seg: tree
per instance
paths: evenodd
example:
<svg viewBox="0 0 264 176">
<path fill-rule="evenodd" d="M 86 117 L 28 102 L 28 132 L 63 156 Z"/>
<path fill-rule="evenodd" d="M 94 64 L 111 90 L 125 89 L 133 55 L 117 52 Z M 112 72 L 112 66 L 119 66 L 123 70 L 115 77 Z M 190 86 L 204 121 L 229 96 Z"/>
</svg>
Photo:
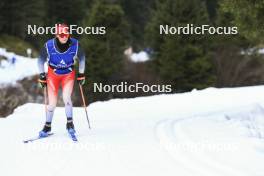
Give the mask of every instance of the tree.
<svg viewBox="0 0 264 176">
<path fill-rule="evenodd" d="M 257 48 L 261 40 L 260 34 L 261 30 L 256 30 L 255 27 L 259 24 L 255 24 L 257 19 L 254 21 L 246 22 L 248 21 L 241 21 L 242 19 L 246 20 L 247 19 L 254 20 L 252 17 L 255 16 L 255 12 L 250 12 L 254 3 L 249 2 L 249 1 L 245 4 L 246 1 L 242 0 L 243 1 L 220 1 L 220 7 L 217 12 L 218 16 L 215 22 L 218 26 L 238 26 L 239 32 L 237 35 L 231 36 L 218 36 L 214 38 L 214 61 L 216 69 L 217 77 L 217 86 L 220 87 L 248 86 L 253 85 L 263 84 L 264 80 L 264 66 L 263 57 L 257 52 Z M 256 8 L 252 11 L 258 11 L 258 8 Z"/>
<path fill-rule="evenodd" d="M 47 10 L 47 16 L 46 20 L 47 24 L 52 25 L 53 25 L 56 23 L 61 21 L 66 23 L 71 24 L 80 25 L 86 12 L 86 4 L 85 0 L 73 0 L 75 1 L 69 0 L 55 0 L 57 1 L 51 0 L 47 0 L 45 6 L 45 7 Z"/>
<path fill-rule="evenodd" d="M 45 9 L 43 8 L 44 2 L 44 0 L 2 0 L 0 3 L 0 29 L 1 33 L 5 33 L 11 35 L 17 36 L 23 39 L 27 38 L 27 25 L 30 24 L 43 25 L 44 18 L 45 14 Z"/>
<path fill-rule="evenodd" d="M 153 7 L 155 0 L 120 0 L 122 6 L 124 10 L 126 18 L 127 18 L 131 26 L 131 31 L 132 39 L 131 43 L 132 43 L 134 49 L 136 49 L 142 47 L 144 44 L 144 29 L 146 25 L 150 18 L 150 12 L 152 7 Z"/>
<path fill-rule="evenodd" d="M 188 24 L 193 24 L 197 26 L 205 24 L 209 24 L 208 14 L 206 8 L 205 2 L 202 0 L 180 0 L 176 1 L 170 0 L 157 0 L 156 7 L 153 12 L 151 21 L 149 23 L 146 28 L 146 39 L 148 43 L 154 50 L 156 54 L 153 59 L 153 66 L 163 81 L 173 85 L 174 90 L 179 91 L 186 91 L 195 88 L 202 88 L 214 85 L 215 81 L 215 75 L 213 71 L 213 65 L 210 50 L 210 37 L 205 35 L 163 35 L 159 34 L 159 29 L 160 25 L 167 25 L 176 27 L 179 26 L 185 26 Z"/>
<path fill-rule="evenodd" d="M 248 39 L 252 41 L 257 41 L 261 43 L 264 41 L 263 39 L 264 31 L 259 29 L 264 29 L 264 24 L 263 20 L 264 16 L 264 1 L 240 0 L 221 0 L 220 3 L 221 10 L 224 12 L 231 14 L 234 18 L 231 22 L 231 24 L 238 27 L 239 31 L 239 33 Z"/>
<path fill-rule="evenodd" d="M 114 81 L 119 79 L 119 74 L 121 74 L 123 59 L 124 61 L 123 54 L 124 50 L 128 43 L 127 43 L 130 36 L 129 26 L 125 18 L 124 13 L 120 5 L 114 3 L 110 3 L 103 0 L 99 0 L 91 7 L 91 12 L 86 18 L 83 26 L 98 27 L 105 27 L 107 33 L 103 35 L 84 35 L 81 41 L 87 55 L 86 75 L 89 79 L 89 83 L 94 82 L 108 84 L 112 83 Z"/>
</svg>

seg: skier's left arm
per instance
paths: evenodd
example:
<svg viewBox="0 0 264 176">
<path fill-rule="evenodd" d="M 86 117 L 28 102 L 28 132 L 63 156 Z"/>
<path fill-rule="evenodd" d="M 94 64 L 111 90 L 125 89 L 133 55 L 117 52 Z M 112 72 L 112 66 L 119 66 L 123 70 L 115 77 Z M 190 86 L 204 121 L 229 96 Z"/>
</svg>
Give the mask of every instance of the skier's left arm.
<svg viewBox="0 0 264 176">
<path fill-rule="evenodd" d="M 83 50 L 80 46 L 80 44 L 78 44 L 78 49 L 77 56 L 79 60 L 79 70 L 77 80 L 78 81 L 80 85 L 84 85 L 85 81 L 85 74 L 84 76 L 85 68 L 85 54 Z"/>
</svg>

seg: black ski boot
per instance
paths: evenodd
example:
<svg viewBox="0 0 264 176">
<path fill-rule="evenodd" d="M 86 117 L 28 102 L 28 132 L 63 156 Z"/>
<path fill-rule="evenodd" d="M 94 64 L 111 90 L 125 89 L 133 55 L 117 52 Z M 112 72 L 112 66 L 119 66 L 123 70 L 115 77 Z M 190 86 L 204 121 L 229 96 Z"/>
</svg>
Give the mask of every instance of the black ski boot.
<svg viewBox="0 0 264 176">
<path fill-rule="evenodd" d="M 74 134 L 75 132 L 73 121 L 73 119 L 71 118 L 67 118 L 67 121 L 66 128 L 70 134 Z"/>
<path fill-rule="evenodd" d="M 39 137 L 47 137 L 49 133 L 51 130 L 51 122 L 46 122 L 42 130 L 42 131 L 39 132 Z"/>
</svg>

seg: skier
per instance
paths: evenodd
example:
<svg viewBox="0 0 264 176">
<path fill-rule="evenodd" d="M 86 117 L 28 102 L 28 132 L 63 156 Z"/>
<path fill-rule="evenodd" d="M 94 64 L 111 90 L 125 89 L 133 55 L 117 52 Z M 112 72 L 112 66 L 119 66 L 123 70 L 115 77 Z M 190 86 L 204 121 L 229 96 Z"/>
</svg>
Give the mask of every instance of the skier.
<svg viewBox="0 0 264 176">
<path fill-rule="evenodd" d="M 48 99 L 48 103 L 46 115 L 46 122 L 43 128 L 39 133 L 39 137 L 47 137 L 51 129 L 52 120 L 54 112 L 57 102 L 58 90 L 61 84 L 62 88 L 62 93 L 63 99 L 65 106 L 65 110 L 67 121 L 66 128 L 70 134 L 74 134 L 75 132 L 73 121 L 73 117 L 71 95 L 73 90 L 75 75 L 74 63 L 76 58 L 80 59 L 79 60 L 79 67 L 77 79 L 78 84 L 84 85 L 85 81 L 84 70 L 85 72 L 85 55 L 79 44 L 78 40 L 70 37 L 68 25 L 64 24 L 57 24 L 55 37 L 47 41 L 41 51 L 38 60 L 38 65 L 40 73 L 39 78 L 39 84 L 41 88 L 45 88 L 47 85 Z M 44 64 L 46 61 L 48 65 L 47 75 L 44 71 Z"/>
<path fill-rule="evenodd" d="M 10 61 L 11 65 L 15 65 L 15 64 L 17 60 L 15 56 L 13 56 Z"/>
</svg>

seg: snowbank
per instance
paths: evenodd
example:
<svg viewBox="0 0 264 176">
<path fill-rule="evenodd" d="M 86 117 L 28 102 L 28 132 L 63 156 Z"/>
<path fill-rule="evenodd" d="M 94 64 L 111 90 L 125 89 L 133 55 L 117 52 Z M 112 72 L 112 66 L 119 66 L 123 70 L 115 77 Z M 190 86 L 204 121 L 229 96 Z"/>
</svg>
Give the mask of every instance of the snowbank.
<svg viewBox="0 0 264 176">
<path fill-rule="evenodd" d="M 57 108 L 55 112 L 52 127 L 54 136 L 27 144 L 21 142 L 25 139 L 37 135 L 45 120 L 44 113 L 44 106 L 37 104 L 26 104 L 16 109 L 14 113 L 5 119 L 0 119 L 0 136 L 2 140 L 0 154 L 2 159 L 0 163 L 1 173 L 5 175 L 63 175 L 67 176 L 88 174 L 93 176 L 110 175 L 132 175 L 150 175 L 157 176 L 161 175 L 172 176 L 178 175 L 183 176 L 261 176 L 264 172 L 263 166 L 264 154 L 264 112 L 263 108 L 264 98 L 264 86 L 220 89 L 210 88 L 200 91 L 195 90 L 191 92 L 181 94 L 163 95 L 130 99 L 119 99 L 103 102 L 97 102 L 90 105 L 88 109 L 92 130 L 89 131 L 83 108 L 74 108 L 74 120 L 79 142 L 74 144 L 67 135 L 65 128 L 66 121 L 63 108 Z"/>
<path fill-rule="evenodd" d="M 138 53 L 132 53 L 132 55 L 130 57 L 131 61 L 134 62 L 145 62 L 149 60 L 149 57 L 147 53 L 143 51 L 142 51 Z"/>
<path fill-rule="evenodd" d="M 14 54 L 16 53 L 8 52 L 2 48 L 0 48 L 0 56 L 3 56 L 8 59 L 6 60 L 2 60 L 0 64 L 0 86 L 2 86 L 8 84 L 15 84 L 16 82 L 17 81 L 23 79 L 23 78 L 38 74 L 37 60 L 35 59 L 25 57 Z"/>
</svg>

